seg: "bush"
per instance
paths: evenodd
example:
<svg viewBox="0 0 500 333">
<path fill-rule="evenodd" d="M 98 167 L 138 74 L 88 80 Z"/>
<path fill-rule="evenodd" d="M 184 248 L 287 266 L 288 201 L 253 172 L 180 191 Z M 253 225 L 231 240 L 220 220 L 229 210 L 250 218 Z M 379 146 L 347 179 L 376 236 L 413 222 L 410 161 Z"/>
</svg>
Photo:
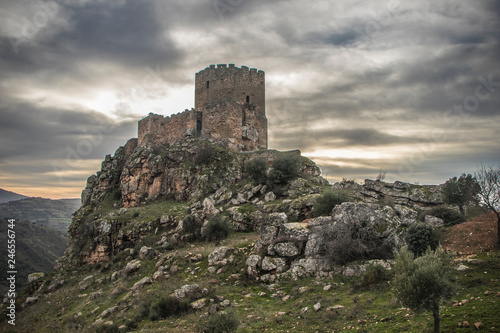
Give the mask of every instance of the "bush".
<svg viewBox="0 0 500 333">
<path fill-rule="evenodd" d="M 206 226 L 206 236 L 208 241 L 218 241 L 223 239 L 227 237 L 230 233 L 232 229 L 230 224 L 222 215 L 218 214 L 211 218 L 208 222 Z"/>
<path fill-rule="evenodd" d="M 383 244 L 381 240 L 368 228 L 350 223 L 331 223 L 325 231 L 324 237 L 327 241 L 324 247 L 324 253 L 334 265 L 343 265 L 356 260 L 365 259 L 386 259 L 392 257 L 392 249 L 387 245 Z"/>
<path fill-rule="evenodd" d="M 236 313 L 233 311 L 222 311 L 210 315 L 204 320 L 203 320 L 198 324 L 197 329 L 198 332 L 209 333 L 228 333 L 236 331 L 240 323 Z"/>
<path fill-rule="evenodd" d="M 202 224 L 197 220 L 195 216 L 188 214 L 183 220 L 182 228 L 184 233 L 189 234 L 193 234 L 196 239 L 200 236 Z"/>
<path fill-rule="evenodd" d="M 284 154 L 277 157 L 273 162 L 271 171 L 270 171 L 267 179 L 267 183 L 271 188 L 275 188 L 276 186 L 285 185 L 291 180 L 295 178 L 299 175 L 301 164 L 301 159 L 300 155 L 290 154 Z"/>
<path fill-rule="evenodd" d="M 254 159 L 248 160 L 245 164 L 245 169 L 249 177 L 257 184 L 266 184 L 267 178 L 267 169 L 266 160 L 263 158 L 256 158 Z"/>
<path fill-rule="evenodd" d="M 148 318 L 152 321 L 155 321 L 160 319 L 164 319 L 168 317 L 181 314 L 189 311 L 189 300 L 178 300 L 176 297 L 168 296 L 157 301 L 151 304 L 149 308 Z"/>
<path fill-rule="evenodd" d="M 408 228 L 407 233 L 405 239 L 408 245 L 409 250 L 413 252 L 417 256 L 423 255 L 429 246 L 433 250 L 435 250 L 439 244 L 437 236 L 432 226 L 427 225 L 422 223 L 416 223 Z"/>
<path fill-rule="evenodd" d="M 389 279 L 387 270 L 386 270 L 384 266 L 378 264 L 376 265 L 370 265 L 364 273 L 363 273 L 361 282 L 360 283 L 363 288 L 368 288 L 386 281 Z"/>
<path fill-rule="evenodd" d="M 458 212 L 454 210 L 444 207 L 438 207 L 433 209 L 432 210 L 430 214 L 430 215 L 443 219 L 445 227 L 446 226 L 452 226 L 461 223 L 465 222 L 465 218 Z"/>
<path fill-rule="evenodd" d="M 341 204 L 341 203 L 350 201 L 351 199 L 348 193 L 344 191 L 327 191 L 320 195 L 316 200 L 314 204 L 313 213 L 314 216 L 324 216 L 331 215 L 333 208 L 337 205 Z"/>
</svg>

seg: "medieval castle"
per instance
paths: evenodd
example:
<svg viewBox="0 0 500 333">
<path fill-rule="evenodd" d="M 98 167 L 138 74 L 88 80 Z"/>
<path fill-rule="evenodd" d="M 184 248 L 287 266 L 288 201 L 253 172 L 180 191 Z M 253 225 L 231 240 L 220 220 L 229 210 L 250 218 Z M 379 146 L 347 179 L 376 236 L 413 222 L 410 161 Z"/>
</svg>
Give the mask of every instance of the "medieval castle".
<svg viewBox="0 0 500 333">
<path fill-rule="evenodd" d="M 171 144 L 189 138 L 197 137 L 217 140 L 226 142 L 229 149 L 240 151 L 250 151 L 268 148 L 267 134 L 267 120 L 265 112 L 265 75 L 264 71 L 244 66 L 239 68 L 232 64 L 220 64 L 216 66 L 212 65 L 197 73 L 195 77 L 195 108 L 167 117 L 151 113 L 138 123 L 138 146 L 146 146 L 157 144 Z"/>
</svg>

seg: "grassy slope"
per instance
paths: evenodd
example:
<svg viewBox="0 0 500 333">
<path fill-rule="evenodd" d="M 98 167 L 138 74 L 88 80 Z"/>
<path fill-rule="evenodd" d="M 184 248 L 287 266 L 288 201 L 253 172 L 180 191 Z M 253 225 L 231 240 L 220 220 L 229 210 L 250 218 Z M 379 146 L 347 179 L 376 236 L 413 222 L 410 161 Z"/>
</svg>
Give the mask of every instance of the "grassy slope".
<svg viewBox="0 0 500 333">
<path fill-rule="evenodd" d="M 25 332 L 31 331 L 42 332 L 93 332 L 96 328 L 91 326 L 103 311 L 115 305 L 119 307 L 118 312 L 104 319 L 113 321 L 117 326 L 130 323 L 138 325 L 133 331 L 150 332 L 194 332 L 201 315 L 207 312 L 208 306 L 201 311 L 151 322 L 140 313 L 152 302 L 170 294 L 182 285 L 196 283 L 211 290 L 208 299 L 223 296 L 233 303 L 241 322 L 239 332 L 275 331 L 280 332 L 332 332 L 353 329 L 365 332 L 432 331 L 432 317 L 430 313 L 416 314 L 409 310 L 401 308 L 393 298 L 390 283 L 386 281 L 366 288 L 359 287 L 360 278 L 339 276 L 331 278 L 309 278 L 296 281 L 284 281 L 276 283 L 272 289 L 267 285 L 248 280 L 245 276 L 245 262 L 257 237 L 256 233 L 236 233 L 217 246 L 229 245 L 238 248 L 234 262 L 224 267 L 221 274 L 209 274 L 207 256 L 217 247 L 214 243 L 199 242 L 191 244 L 181 243 L 173 250 L 160 250 L 156 257 L 150 256 L 142 261 L 142 267 L 135 273 L 112 282 L 109 279 L 112 273 L 121 269 L 134 257 L 126 257 L 124 251 L 108 263 L 72 268 L 68 271 L 49 274 L 41 289 L 38 302 L 21 310 L 21 303 L 29 296 L 27 292 L 21 293 L 18 299 L 18 315 L 15 329 L 8 325 L 4 313 L 0 318 L 0 331 Z M 457 271 L 457 290 L 453 299 L 446 302 L 441 309 L 442 332 L 455 332 L 459 322 L 467 321 L 472 325 L 476 322 L 481 322 L 487 330 L 500 329 L 500 284 L 500 251 L 496 248 L 475 256 L 482 261 L 473 264 L 466 263 L 471 269 L 461 272 Z M 134 208 L 119 216 L 115 215 L 110 218 L 129 220 L 135 228 L 164 214 L 181 214 L 188 207 L 184 204 L 172 202 L 159 202 L 151 205 Z M 137 296 L 132 296 L 129 292 L 134 283 L 146 276 L 151 277 L 156 270 L 155 265 L 159 258 L 167 254 L 173 256 L 165 264 L 178 266 L 180 270 L 168 279 L 145 287 Z M 150 246 L 154 245 L 161 237 L 162 231 L 147 236 L 141 241 Z M 47 288 L 56 278 L 64 281 L 64 286 L 49 293 Z M 191 262 L 188 258 L 198 253 L 203 255 L 203 261 Z M 118 212 L 110 205 L 102 205 L 103 213 Z M 469 300 L 466 305 L 453 307 L 453 301 Z M 313 305 L 319 302 L 323 308 L 317 312 L 313 311 Z M 451 231 L 462 232 L 463 227 L 455 226 Z M 339 310 L 326 310 L 336 305 L 343 305 Z M 101 297 L 91 298 L 93 292 L 101 292 Z M 476 328 L 460 328 L 462 332 L 472 331 Z M 144 243 L 135 244 L 136 253 Z M 300 287 L 307 287 L 308 291 L 300 293 Z M 302 314 L 303 307 L 308 307 L 309 311 Z M 87 283 L 81 283 L 85 278 L 91 276 Z M 328 285 L 333 286 L 329 291 L 323 289 Z M 443 237 L 451 237 L 450 233 L 445 232 Z"/>
<path fill-rule="evenodd" d="M 66 246 L 66 238 L 58 232 L 48 228 L 27 222 L 16 221 L 14 229 L 16 236 L 16 268 L 18 272 L 18 277 L 17 281 L 19 289 L 23 287 L 27 284 L 27 277 L 30 273 L 37 272 L 48 272 L 52 270 L 56 259 L 60 257 L 64 253 Z M 6 276 L 7 254 L 7 223 L 4 219 L 0 219 L 0 241 L 2 257 L 0 276 L 1 279 L 0 290 L 2 296 L 6 290 Z"/>
<path fill-rule="evenodd" d="M 406 309 L 401 309 L 393 298 L 390 284 L 386 282 L 364 289 L 355 286 L 360 279 L 337 276 L 333 278 L 310 278 L 297 281 L 280 282 L 271 290 L 265 285 L 244 279 L 244 275 L 238 280 L 232 274 L 241 274 L 252 243 L 257 236 L 253 234 L 235 234 L 220 244 L 240 247 L 234 263 L 226 266 L 221 274 L 208 274 L 207 256 L 215 248 L 214 244 L 204 242 L 187 245 L 170 252 L 174 257 L 168 262 L 181 267 L 180 271 L 167 280 L 148 286 L 134 299 L 128 292 L 130 287 L 144 276 L 152 276 L 157 258 L 145 259 L 139 272 L 127 277 L 122 277 L 117 282 L 91 283 L 86 287 L 80 283 L 85 277 L 93 275 L 95 279 L 106 278 L 126 264 L 123 260 L 117 260 L 109 265 L 89 266 L 69 272 L 64 278 L 66 283 L 61 288 L 40 298 L 37 304 L 28 307 L 19 313 L 15 332 L 69 332 L 81 327 L 86 331 L 94 331 L 88 328 L 106 308 L 116 305 L 120 307 L 119 313 L 106 318 L 119 325 L 132 321 L 139 323 L 135 331 L 148 332 L 168 331 L 173 332 L 193 332 L 202 312 L 192 312 L 181 316 L 153 322 L 147 319 L 141 321 L 137 319 L 143 305 L 169 294 L 182 285 L 196 283 L 211 290 L 209 298 L 219 294 L 237 304 L 235 308 L 241 321 L 239 332 L 273 331 L 330 332 L 346 330 L 350 327 L 363 332 L 400 332 L 406 330 L 411 332 L 430 331 L 432 327 L 432 315 L 428 313 L 418 315 Z M 446 302 L 441 309 L 443 333 L 456 331 L 459 322 L 467 321 L 471 324 L 480 321 L 488 331 L 493 327 L 500 328 L 500 303 L 498 278 L 500 280 L 499 251 L 494 251 L 476 256 L 483 262 L 468 265 L 470 270 L 457 273 L 457 291 L 455 301 L 468 300 L 467 305 L 452 307 L 452 300 Z M 204 258 L 200 263 L 189 262 L 190 254 L 202 253 Z M 101 290 L 102 296 L 90 301 L 89 294 Z M 312 310 L 313 305 L 318 302 L 323 305 L 319 313 Z M 327 306 L 344 305 L 343 309 L 327 311 Z M 0 325 L 0 331 L 11 329 L 4 320 Z M 300 294 L 299 287 L 309 287 L 308 291 Z M 461 328 L 461 332 L 472 331 L 476 328 Z M 329 292 L 322 289 L 327 285 L 333 285 Z M 306 314 L 300 311 L 306 306 L 310 309 Z M 290 295 L 292 299 L 282 300 L 285 295 Z M 208 283 L 215 278 L 218 283 Z M 25 300 L 25 294 L 19 300 Z M 259 296 L 262 291 L 267 294 Z"/>
</svg>

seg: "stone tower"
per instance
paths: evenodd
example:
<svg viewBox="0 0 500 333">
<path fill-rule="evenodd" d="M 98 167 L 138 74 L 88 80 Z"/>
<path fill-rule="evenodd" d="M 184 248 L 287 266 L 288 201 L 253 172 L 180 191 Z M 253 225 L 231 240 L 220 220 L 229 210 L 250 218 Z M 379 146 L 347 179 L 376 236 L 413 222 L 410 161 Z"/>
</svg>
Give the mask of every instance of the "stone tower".
<svg viewBox="0 0 500 333">
<path fill-rule="evenodd" d="M 203 112 L 202 130 L 207 129 L 212 137 L 223 137 L 239 139 L 250 150 L 254 150 L 260 147 L 267 148 L 267 119 L 265 113 L 265 72 L 244 66 L 239 68 L 232 64 L 219 64 L 216 68 L 214 64 L 197 73 L 195 79 L 195 109 Z"/>
<path fill-rule="evenodd" d="M 267 119 L 265 113 L 265 72 L 244 66 L 239 68 L 232 64 L 220 64 L 216 66 L 212 65 L 197 73 L 195 77 L 195 108 L 169 117 L 151 114 L 139 122 L 139 145 L 164 144 L 170 144 L 181 140 L 187 137 L 197 137 L 210 138 L 227 142 L 230 149 L 241 151 L 250 151 L 268 147 L 267 128 Z"/>
</svg>

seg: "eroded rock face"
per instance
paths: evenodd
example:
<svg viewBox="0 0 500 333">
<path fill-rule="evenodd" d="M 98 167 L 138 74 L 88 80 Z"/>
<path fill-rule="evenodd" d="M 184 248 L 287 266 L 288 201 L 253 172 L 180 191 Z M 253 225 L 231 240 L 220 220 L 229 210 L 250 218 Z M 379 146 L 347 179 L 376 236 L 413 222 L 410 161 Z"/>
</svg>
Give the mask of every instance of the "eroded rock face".
<svg viewBox="0 0 500 333">
<path fill-rule="evenodd" d="M 215 206 L 230 201 L 235 205 L 240 205 L 253 199 L 258 193 L 262 192 L 263 200 L 271 201 L 277 198 L 273 192 L 265 192 L 265 185 L 251 186 L 240 193 L 230 193 L 227 198 L 228 187 L 238 183 L 242 178 L 245 160 L 257 157 L 263 157 L 269 160 L 274 159 L 279 152 L 271 150 L 251 152 L 243 154 L 229 150 L 213 148 L 221 143 L 214 141 L 210 144 L 194 139 L 187 139 L 183 142 L 171 145 L 157 146 L 137 146 L 137 139 L 130 139 L 125 146 L 118 149 L 114 156 L 108 155 L 102 164 L 101 171 L 88 178 L 86 187 L 82 193 L 82 206 L 97 205 L 108 196 L 112 196 L 114 200 L 120 200 L 123 207 L 135 207 L 161 196 L 172 197 L 179 201 L 191 199 L 202 199 L 206 197 L 205 193 L 215 193 L 211 202 L 204 202 L 204 209 L 212 214 L 215 210 Z M 304 162 L 300 173 L 319 184 L 323 185 L 327 182 L 320 176 L 319 168 L 309 159 L 303 158 Z M 299 179 L 290 185 L 291 191 L 298 195 L 304 191 L 304 180 Z M 317 193 L 320 188 L 313 188 L 310 192 Z"/>
<path fill-rule="evenodd" d="M 385 201 L 389 201 L 393 204 L 405 205 L 411 207 L 430 207 L 443 204 L 442 197 L 442 185 L 416 185 L 399 181 L 392 183 L 388 183 L 379 181 L 375 181 L 367 179 L 363 185 L 355 183 L 337 183 L 333 185 L 334 189 L 350 189 L 359 198 L 365 202 L 372 203 L 376 203 Z"/>
<path fill-rule="evenodd" d="M 410 208 L 397 205 L 393 208 L 389 206 L 357 202 L 346 202 L 334 208 L 331 216 L 322 216 L 299 223 L 289 223 L 276 221 L 273 225 L 267 225 L 261 229 L 260 236 L 256 243 L 257 250 L 261 253 L 264 247 L 265 253 L 261 255 L 252 254 L 247 261 L 247 271 L 253 276 L 261 276 L 261 280 L 270 281 L 275 279 L 268 273 L 280 275 L 281 271 L 284 277 L 295 279 L 333 271 L 345 274 L 360 274 L 366 269 L 367 263 L 356 266 L 336 266 L 335 259 L 330 252 L 332 248 L 332 242 L 340 241 L 344 247 L 355 246 L 360 246 L 364 249 L 360 258 L 373 259 L 384 255 L 383 249 L 389 253 L 403 245 L 403 232 L 405 227 L 415 222 L 418 214 Z M 352 243 L 342 238 L 345 230 L 349 231 Z"/>
</svg>

